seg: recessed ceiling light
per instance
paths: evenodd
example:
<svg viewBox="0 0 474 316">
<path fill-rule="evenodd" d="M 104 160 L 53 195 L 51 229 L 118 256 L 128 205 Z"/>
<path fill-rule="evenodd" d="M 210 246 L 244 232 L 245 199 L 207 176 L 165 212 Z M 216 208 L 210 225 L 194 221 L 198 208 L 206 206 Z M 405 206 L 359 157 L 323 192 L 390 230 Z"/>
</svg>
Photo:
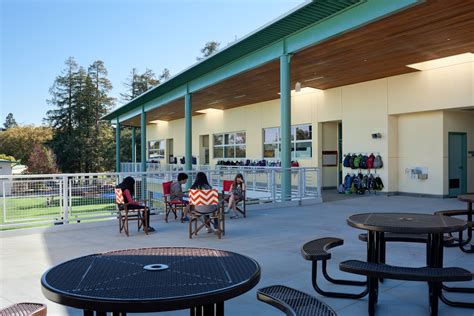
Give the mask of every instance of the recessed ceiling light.
<svg viewBox="0 0 474 316">
<path fill-rule="evenodd" d="M 208 109 L 198 110 L 195 112 L 200 113 L 207 114 L 212 113 L 221 112 L 224 110 L 213 108 L 206 108 Z"/>
<path fill-rule="evenodd" d="M 161 123 L 165 123 L 168 121 L 160 120 L 153 120 L 148 123 L 155 123 L 156 124 Z"/>
<path fill-rule="evenodd" d="M 474 54 L 469 52 L 470 53 L 465 53 L 451 56 L 437 59 L 430 60 L 418 63 L 406 65 L 408 67 L 419 70 L 427 70 L 451 66 L 458 64 L 473 62 L 474 60 Z"/>
</svg>

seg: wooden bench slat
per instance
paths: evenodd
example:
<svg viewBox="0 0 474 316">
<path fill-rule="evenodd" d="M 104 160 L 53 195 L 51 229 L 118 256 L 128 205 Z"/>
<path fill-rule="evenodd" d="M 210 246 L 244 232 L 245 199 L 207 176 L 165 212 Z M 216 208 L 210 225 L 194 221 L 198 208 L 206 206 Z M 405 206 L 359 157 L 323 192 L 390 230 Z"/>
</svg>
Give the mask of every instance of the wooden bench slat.
<svg viewBox="0 0 474 316">
<path fill-rule="evenodd" d="M 462 268 L 454 267 L 438 268 L 422 267 L 418 268 L 393 266 L 356 260 L 349 260 L 340 263 L 340 270 L 351 273 L 373 277 L 380 277 L 392 279 L 411 281 L 442 282 L 467 281 L 472 280 L 473 276 L 471 272 Z"/>
<path fill-rule="evenodd" d="M 302 246 L 301 251 L 303 257 L 307 260 L 313 261 L 318 260 L 329 260 L 332 254 L 326 251 L 330 249 L 339 246 L 343 244 L 343 239 L 331 237 L 326 237 L 324 238 L 320 238 L 306 243 Z"/>
<path fill-rule="evenodd" d="M 265 302 L 279 309 L 288 315 L 303 316 L 337 316 L 336 312 L 328 305 L 314 297 L 301 291 L 282 285 L 274 285 L 263 288 L 257 290 L 257 296 L 258 300 Z"/>
</svg>

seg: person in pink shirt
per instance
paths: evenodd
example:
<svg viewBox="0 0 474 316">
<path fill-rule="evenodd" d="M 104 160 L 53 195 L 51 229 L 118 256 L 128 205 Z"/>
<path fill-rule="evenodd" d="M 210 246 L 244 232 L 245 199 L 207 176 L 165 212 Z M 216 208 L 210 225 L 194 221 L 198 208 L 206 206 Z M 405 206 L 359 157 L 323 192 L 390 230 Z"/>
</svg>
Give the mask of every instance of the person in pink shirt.
<svg viewBox="0 0 474 316">
<path fill-rule="evenodd" d="M 124 198 L 124 202 L 127 204 L 128 202 L 127 208 L 130 209 L 141 209 L 144 207 L 140 202 L 136 201 L 133 200 L 134 193 L 135 181 L 133 177 L 129 176 L 129 177 L 124 178 L 122 182 L 116 187 L 121 189 Z M 150 213 L 148 208 L 146 208 L 146 212 L 148 227 L 148 232 L 154 232 L 155 230 L 154 228 L 150 226 Z"/>
</svg>

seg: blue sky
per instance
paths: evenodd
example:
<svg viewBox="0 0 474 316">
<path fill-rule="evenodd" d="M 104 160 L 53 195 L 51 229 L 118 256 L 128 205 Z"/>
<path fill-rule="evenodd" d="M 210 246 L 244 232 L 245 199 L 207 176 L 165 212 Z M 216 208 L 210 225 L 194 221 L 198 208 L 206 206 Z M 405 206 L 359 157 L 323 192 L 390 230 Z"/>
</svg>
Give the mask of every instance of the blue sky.
<svg viewBox="0 0 474 316">
<path fill-rule="evenodd" d="M 46 101 L 49 97 L 49 90 L 55 78 L 63 70 L 66 58 L 74 56 L 79 65 L 86 67 L 98 58 L 104 61 L 113 85 L 112 96 L 117 97 L 124 91 L 123 83 L 134 66 L 141 72 L 147 67 L 159 74 L 166 66 L 173 75 L 195 63 L 201 49 L 207 41 L 214 40 L 221 42 L 221 47 L 267 23 L 303 2 L 302 0 L 98 0 L 0 0 L 1 63 L 0 94 L 0 126 L 4 122 L 6 115 L 11 111 L 19 124 L 41 124 L 47 110 L 52 108 Z"/>
</svg>

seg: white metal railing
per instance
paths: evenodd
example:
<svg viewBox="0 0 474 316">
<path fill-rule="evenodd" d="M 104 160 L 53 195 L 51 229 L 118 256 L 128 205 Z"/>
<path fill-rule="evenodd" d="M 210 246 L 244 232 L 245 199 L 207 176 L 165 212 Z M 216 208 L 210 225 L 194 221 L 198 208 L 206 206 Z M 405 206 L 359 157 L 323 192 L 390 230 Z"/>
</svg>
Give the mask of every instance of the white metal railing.
<svg viewBox="0 0 474 316">
<path fill-rule="evenodd" d="M 110 173 L 32 175 L 0 176 L 0 206 L 2 210 L 0 220 L 0 230 L 18 227 L 59 224 L 76 223 L 86 221 L 115 218 L 116 212 L 114 190 L 115 186 L 127 176 L 133 176 L 136 181 L 135 195 L 140 198 L 149 200 L 149 204 L 154 212 L 158 213 L 163 210 L 162 187 L 163 182 L 175 180 L 180 170 L 156 170 L 147 172 L 132 172 Z M 281 201 L 281 178 L 283 172 L 281 168 L 250 168 L 243 166 L 233 166 L 232 168 L 210 169 L 186 171 L 192 182 L 199 171 L 205 172 L 211 185 L 216 188 L 221 189 L 223 180 L 232 180 L 237 173 L 242 173 L 246 182 L 248 203 L 258 203 L 277 202 Z M 321 174 L 319 168 L 291 168 L 291 200 L 301 200 L 321 197 Z"/>
<path fill-rule="evenodd" d="M 186 167 L 182 164 L 169 164 L 151 163 L 147 163 L 146 170 L 147 172 L 164 171 L 183 171 Z M 121 172 L 139 172 L 141 169 L 141 163 L 125 162 L 127 163 L 121 163 Z M 193 170 L 209 170 L 211 169 L 209 165 L 193 165 Z"/>
</svg>

